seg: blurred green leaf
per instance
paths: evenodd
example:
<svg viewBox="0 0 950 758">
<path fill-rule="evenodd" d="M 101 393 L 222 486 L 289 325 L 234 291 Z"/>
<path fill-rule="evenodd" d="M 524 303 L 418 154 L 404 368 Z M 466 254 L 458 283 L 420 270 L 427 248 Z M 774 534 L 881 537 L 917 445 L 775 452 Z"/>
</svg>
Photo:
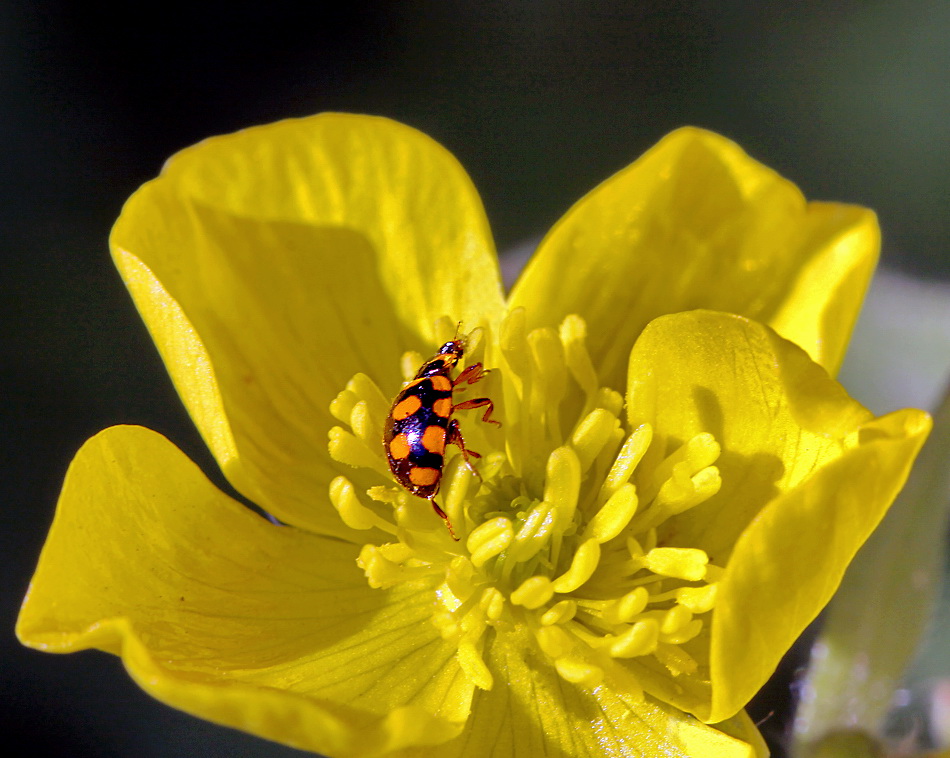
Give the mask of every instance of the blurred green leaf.
<svg viewBox="0 0 950 758">
<path fill-rule="evenodd" d="M 935 416 L 935 428 L 921 453 L 906 486 L 877 531 L 858 554 L 828 610 L 821 633 L 813 649 L 810 668 L 802 689 L 795 730 L 796 750 L 802 755 L 814 754 L 815 746 L 825 744 L 827 736 L 846 731 L 879 735 L 894 694 L 914 656 L 930 618 L 939 591 L 950 479 L 950 392 Z"/>
</svg>

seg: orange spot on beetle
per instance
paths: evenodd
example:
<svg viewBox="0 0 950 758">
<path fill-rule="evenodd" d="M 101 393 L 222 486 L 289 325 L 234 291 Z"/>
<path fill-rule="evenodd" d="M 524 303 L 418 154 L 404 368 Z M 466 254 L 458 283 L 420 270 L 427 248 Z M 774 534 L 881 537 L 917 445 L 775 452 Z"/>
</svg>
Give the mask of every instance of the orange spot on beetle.
<svg viewBox="0 0 950 758">
<path fill-rule="evenodd" d="M 446 439 L 446 430 L 438 425 L 430 425 L 425 429 L 421 440 L 423 445 L 429 453 L 444 454 Z"/>
<path fill-rule="evenodd" d="M 389 452 L 392 457 L 397 460 L 402 460 L 408 457 L 410 450 L 409 440 L 405 434 L 398 434 L 393 438 L 389 444 Z"/>
<path fill-rule="evenodd" d="M 453 387 L 452 381 L 447 376 L 437 375 L 430 378 L 434 389 L 438 391 L 451 391 Z"/>
<path fill-rule="evenodd" d="M 438 417 L 447 418 L 451 415 L 453 407 L 452 400 L 449 396 L 448 398 L 440 398 L 433 403 L 433 411 Z"/>
<path fill-rule="evenodd" d="M 433 468 L 413 467 L 409 473 L 409 477 L 412 483 L 417 486 L 431 486 L 440 478 L 441 470 Z"/>
<path fill-rule="evenodd" d="M 404 420 L 419 410 L 422 404 L 419 397 L 412 395 L 407 397 L 394 407 L 392 413 L 392 417 L 396 420 Z"/>
</svg>

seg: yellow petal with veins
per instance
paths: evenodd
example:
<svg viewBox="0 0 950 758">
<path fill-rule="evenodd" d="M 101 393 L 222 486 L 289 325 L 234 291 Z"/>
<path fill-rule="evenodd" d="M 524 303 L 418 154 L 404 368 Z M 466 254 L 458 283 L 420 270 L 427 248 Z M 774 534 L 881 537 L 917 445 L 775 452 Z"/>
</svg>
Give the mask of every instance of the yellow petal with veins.
<svg viewBox="0 0 950 758">
<path fill-rule="evenodd" d="M 433 339 L 436 319 L 446 315 L 471 327 L 498 319 L 503 305 L 497 263 L 481 203 L 465 172 L 448 152 L 420 132 L 386 119 L 326 114 L 306 119 L 289 120 L 207 140 L 170 158 L 160 177 L 144 185 L 127 203 L 110 236 L 113 256 L 157 345 L 179 392 L 228 479 L 243 494 L 288 523 L 339 536 L 332 511 L 313 508 L 312 493 L 324 491 L 335 473 L 326 456 L 326 436 L 333 422 L 326 409 L 347 378 L 361 370 L 372 370 L 377 383 L 393 392 L 399 385 L 398 358 L 407 347 L 422 349 Z"/>
<path fill-rule="evenodd" d="M 218 491 L 183 454 L 160 435 L 137 427 L 113 427 L 92 438 L 80 451 L 69 470 L 57 514 L 17 624 L 17 635 L 27 645 L 54 653 L 95 647 L 121 656 L 135 682 L 161 701 L 203 718 L 306 749 L 336 756 L 372 756 L 399 747 L 439 743 L 458 734 L 469 710 L 473 687 L 460 675 L 455 646 L 447 644 L 429 622 L 434 594 L 421 585 L 391 593 L 370 589 L 356 565 L 356 546 L 270 523 Z"/>
<path fill-rule="evenodd" d="M 921 411 L 905 410 L 876 419 L 800 349 L 765 326 L 734 315 L 705 311 L 695 311 L 661 317 L 649 325 L 631 352 L 628 403 L 631 427 L 645 422 L 654 426 L 654 439 L 672 447 L 710 433 L 722 448 L 716 463 L 722 479 L 719 492 L 690 511 L 672 517 L 663 527 L 662 539 L 705 551 L 713 565 L 726 567 L 716 589 L 710 642 L 695 640 L 684 645 L 710 679 L 709 691 L 670 684 L 656 665 L 648 691 L 707 720 L 718 721 L 734 715 L 768 678 L 784 652 L 830 598 L 848 563 L 882 517 L 899 490 L 930 427 L 929 417 Z"/>
<path fill-rule="evenodd" d="M 698 308 L 733 312 L 767 323 L 801 346 L 830 371 L 837 371 L 880 250 L 875 214 L 861 207 L 824 203 L 808 203 L 794 185 L 743 152 L 737 145 L 715 133 L 688 127 L 671 133 L 634 163 L 614 175 L 577 202 L 548 233 L 512 291 L 511 305 L 526 307 L 529 328 L 559 323 L 565 313 L 579 314 L 588 324 L 590 350 L 602 382 L 614 387 L 622 387 L 629 348 L 649 321 L 664 314 Z"/>
</svg>

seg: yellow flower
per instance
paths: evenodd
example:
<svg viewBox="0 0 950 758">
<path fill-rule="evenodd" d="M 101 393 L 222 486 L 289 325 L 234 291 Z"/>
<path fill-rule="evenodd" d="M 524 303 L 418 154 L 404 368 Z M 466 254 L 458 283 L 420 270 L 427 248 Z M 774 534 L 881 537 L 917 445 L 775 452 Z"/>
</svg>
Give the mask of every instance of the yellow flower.
<svg viewBox="0 0 950 758">
<path fill-rule="evenodd" d="M 874 214 L 856 207 L 804 201 L 797 189 L 714 133 L 681 129 L 583 199 L 553 228 L 507 299 L 481 204 L 465 172 L 444 149 L 410 128 L 379 118 L 325 114 L 214 138 L 182 152 L 129 200 L 112 234 L 112 253 L 190 414 L 233 487 L 290 526 L 276 526 L 220 493 L 167 439 L 138 427 L 111 427 L 89 441 L 74 460 L 16 631 L 26 644 L 56 653 L 94 647 L 120 655 L 132 677 L 159 700 L 205 718 L 330 756 L 755 755 L 763 749 L 742 708 L 836 588 L 846 566 L 896 494 L 930 425 L 927 415 L 911 409 L 875 419 L 828 376 L 839 364 L 878 252 Z M 383 422 L 402 381 L 454 333 L 459 321 L 468 336 L 466 360 L 493 369 L 476 391 L 494 399 L 501 430 L 479 422 L 480 412 L 457 412 L 480 477 L 457 456 L 448 459 L 439 498 L 461 540 L 455 543 L 425 500 L 411 496 L 390 476 L 381 442 Z"/>
</svg>

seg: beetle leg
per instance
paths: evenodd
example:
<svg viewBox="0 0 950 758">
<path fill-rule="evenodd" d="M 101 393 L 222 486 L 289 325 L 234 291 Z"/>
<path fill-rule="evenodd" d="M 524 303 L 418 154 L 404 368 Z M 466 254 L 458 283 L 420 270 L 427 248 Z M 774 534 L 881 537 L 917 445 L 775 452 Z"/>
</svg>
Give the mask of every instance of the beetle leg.
<svg viewBox="0 0 950 758">
<path fill-rule="evenodd" d="M 436 514 L 441 518 L 442 518 L 451 536 L 454 541 L 459 541 L 459 538 L 456 536 L 450 520 L 444 510 L 435 502 L 433 497 L 430 501 Z"/>
<path fill-rule="evenodd" d="M 483 397 L 464 401 L 463 402 L 453 406 L 453 411 L 471 409 L 486 406 L 488 406 L 481 420 L 485 422 L 501 426 L 501 422 L 492 418 L 491 415 L 494 407 L 493 402 L 488 398 Z"/>
<path fill-rule="evenodd" d="M 446 441 L 446 445 L 453 444 L 459 447 L 468 466 L 480 480 L 481 476 L 475 467 L 471 463 L 470 457 L 477 458 L 481 458 L 480 454 L 466 447 L 457 419 L 452 419 L 449 425 Z"/>
<path fill-rule="evenodd" d="M 468 384 L 473 384 L 484 378 L 490 372 L 484 368 L 480 362 L 467 366 L 456 378 L 453 383 L 453 388 L 463 383 Z M 458 389 L 465 389 L 464 386 Z"/>
</svg>

